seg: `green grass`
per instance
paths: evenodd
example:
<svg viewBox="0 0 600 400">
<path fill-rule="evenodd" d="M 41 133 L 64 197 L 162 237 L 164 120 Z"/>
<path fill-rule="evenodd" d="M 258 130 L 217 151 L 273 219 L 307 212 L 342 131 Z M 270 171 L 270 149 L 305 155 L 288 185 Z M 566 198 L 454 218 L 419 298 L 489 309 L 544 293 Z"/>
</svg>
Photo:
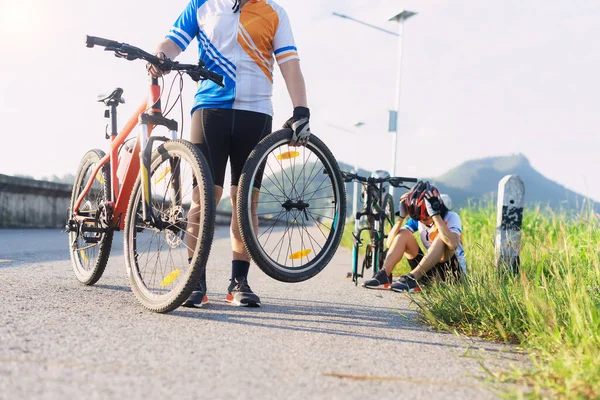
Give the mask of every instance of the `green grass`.
<svg viewBox="0 0 600 400">
<path fill-rule="evenodd" d="M 497 375 L 498 379 L 513 380 L 526 384 L 527 392 L 511 395 L 538 398 L 600 398 L 600 216 L 590 211 L 574 218 L 546 209 L 527 209 L 524 216 L 520 274 L 516 276 L 499 273 L 494 267 L 495 209 L 492 205 L 485 207 L 476 206 L 459 211 L 463 222 L 463 236 L 468 265 L 468 276 L 461 284 L 436 284 L 414 298 L 421 311 L 422 320 L 438 329 L 454 331 L 471 336 L 517 344 L 527 351 L 533 361 L 531 370 L 517 370 Z"/>
</svg>

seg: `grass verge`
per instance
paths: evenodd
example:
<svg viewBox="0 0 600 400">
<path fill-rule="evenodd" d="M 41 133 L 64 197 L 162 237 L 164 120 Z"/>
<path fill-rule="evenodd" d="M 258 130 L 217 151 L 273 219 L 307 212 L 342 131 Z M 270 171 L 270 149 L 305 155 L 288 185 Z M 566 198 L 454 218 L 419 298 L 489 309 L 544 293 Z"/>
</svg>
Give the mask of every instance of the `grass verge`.
<svg viewBox="0 0 600 400">
<path fill-rule="evenodd" d="M 527 351 L 533 362 L 533 368 L 529 370 L 517 370 L 497 377 L 503 380 L 514 380 L 527 385 L 528 391 L 512 395 L 540 398 L 600 398 L 600 216 L 590 211 L 575 218 L 546 209 L 527 209 L 524 215 L 520 274 L 516 276 L 500 273 L 494 268 L 495 209 L 492 205 L 485 207 L 475 206 L 460 210 L 463 226 L 464 245 L 468 263 L 468 277 L 459 284 L 441 284 L 430 287 L 421 295 L 413 297 L 421 310 L 422 320 L 440 330 L 449 330 L 472 336 L 518 344 Z M 403 273 L 407 266 L 404 261 L 396 267 Z"/>
</svg>

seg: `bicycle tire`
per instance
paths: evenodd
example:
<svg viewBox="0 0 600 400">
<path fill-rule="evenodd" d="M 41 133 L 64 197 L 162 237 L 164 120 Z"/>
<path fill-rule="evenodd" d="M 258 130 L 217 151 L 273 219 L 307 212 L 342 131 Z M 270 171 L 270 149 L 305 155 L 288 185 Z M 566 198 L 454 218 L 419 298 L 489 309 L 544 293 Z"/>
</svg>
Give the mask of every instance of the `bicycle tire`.
<svg viewBox="0 0 600 400">
<path fill-rule="evenodd" d="M 312 278 L 326 267 L 337 250 L 343 234 L 346 215 L 346 196 L 345 187 L 338 164 L 332 153 L 320 139 L 313 134 L 305 147 L 289 147 L 287 152 L 281 152 L 289 143 L 292 137 L 292 130 L 284 129 L 272 133 L 261 140 L 251 153 L 245 164 L 239 181 L 237 209 L 241 237 L 247 251 L 259 268 L 269 276 L 283 282 L 301 282 Z M 271 228 L 270 237 L 278 221 L 288 221 L 284 235 L 291 229 L 290 246 L 296 225 L 303 242 L 300 251 L 290 251 L 288 258 L 292 260 L 292 266 L 282 264 L 277 255 L 277 260 L 273 259 L 261 242 L 260 236 L 254 231 L 252 209 L 252 196 L 255 180 L 260 170 L 265 169 L 261 191 L 266 188 L 265 181 L 271 179 L 266 172 L 271 154 L 275 158 L 292 160 L 287 157 L 298 157 L 299 153 L 309 154 L 302 164 L 302 170 L 297 172 L 304 174 L 304 191 L 292 187 L 290 194 L 284 193 L 279 198 L 271 194 L 275 200 L 274 210 L 279 210 L 279 216 Z M 309 229 L 320 230 L 325 241 L 322 246 L 318 243 L 319 249 L 305 249 L 303 235 L 307 234 L 307 241 L 322 239 L 311 236 Z M 315 217 L 311 211 L 322 206 L 316 203 L 318 198 L 324 201 L 331 199 L 329 210 L 328 215 Z M 294 212 L 276 204 L 279 200 L 307 204 L 306 208 Z M 323 197 L 315 197 L 327 178 L 331 181 L 331 198 L 329 192 Z M 277 173 L 281 173 L 283 190 L 285 192 L 285 178 L 286 170 L 281 163 L 281 170 L 270 175 L 277 179 Z M 319 175 L 323 180 L 316 192 L 311 185 Z M 292 179 L 288 179 L 293 186 L 300 181 L 300 175 L 296 181 L 292 174 Z M 312 154 L 316 155 L 314 163 L 308 163 Z M 321 220 L 322 216 L 332 221 L 325 224 Z M 308 181 L 306 177 L 306 170 L 311 168 L 312 165 Z M 293 262 L 300 257 L 299 265 Z M 315 226 L 307 227 L 313 221 Z M 274 155 L 279 148 L 279 156 Z M 322 229 L 329 230 L 327 235 Z M 316 174 L 310 179 L 316 168 Z M 297 162 L 294 158 L 294 169 Z"/>
<path fill-rule="evenodd" d="M 379 265 L 378 269 L 382 269 L 387 253 L 387 248 L 385 244 L 389 232 L 394 225 L 395 221 L 394 202 L 393 197 L 389 194 L 385 194 L 382 202 L 382 206 L 383 214 L 380 219 L 381 239 L 379 250 Z"/>
<path fill-rule="evenodd" d="M 355 240 L 353 244 L 352 255 L 352 280 L 355 284 L 356 287 L 358 284 L 358 280 L 359 276 L 358 271 L 359 247 L 357 241 Z"/>
<path fill-rule="evenodd" d="M 77 231 L 69 231 L 69 244 L 70 256 L 74 273 L 79 282 L 85 285 L 94 285 L 101 277 L 106 267 L 111 250 L 114 231 L 109 229 L 102 233 L 86 233 L 85 237 L 80 231 L 80 224 L 76 223 Z M 81 203 L 79 211 L 91 216 L 97 216 L 100 212 L 99 206 L 102 202 L 107 203 L 110 199 L 111 182 L 110 173 L 110 164 L 106 163 L 99 171 L 91 189 Z M 106 154 L 100 149 L 93 149 L 86 153 L 79 164 L 73 186 L 68 215 L 69 220 L 73 219 L 72 211 L 79 196 L 83 191 L 97 164 Z"/>
<path fill-rule="evenodd" d="M 124 248 L 127 273 L 132 290 L 137 299 L 145 308 L 158 313 L 170 312 L 180 306 L 191 294 L 199 280 L 205 277 L 205 270 L 213 240 L 215 224 L 215 198 L 213 181 L 209 166 L 204 156 L 190 142 L 183 140 L 171 140 L 161 145 L 152 152 L 148 179 L 150 183 L 158 186 L 152 190 L 152 207 L 155 214 L 166 225 L 164 229 L 146 224 L 141 216 L 142 188 L 141 177 L 138 177 L 130 198 L 126 216 L 124 232 Z M 193 252 L 192 261 L 188 262 L 188 250 L 186 242 L 190 223 L 187 219 L 184 201 L 191 199 L 194 185 L 198 188 L 200 209 L 198 236 Z M 154 263 L 148 276 L 147 266 L 140 266 L 144 259 L 149 263 Z M 179 191 L 180 197 L 174 190 L 175 181 L 182 182 Z M 149 242 L 148 252 L 153 258 L 143 252 L 145 244 Z M 180 171 L 189 165 L 190 174 Z M 180 179 L 175 179 L 175 168 L 180 175 Z M 172 198 L 182 197 L 178 202 Z M 160 242 L 164 234 L 164 243 Z M 167 195 L 172 197 L 167 202 Z M 154 252 L 155 240 L 157 248 Z M 164 192 L 161 199 L 160 192 Z M 150 238 L 144 241 L 149 234 Z M 164 165 L 164 169 L 158 169 Z"/>
</svg>

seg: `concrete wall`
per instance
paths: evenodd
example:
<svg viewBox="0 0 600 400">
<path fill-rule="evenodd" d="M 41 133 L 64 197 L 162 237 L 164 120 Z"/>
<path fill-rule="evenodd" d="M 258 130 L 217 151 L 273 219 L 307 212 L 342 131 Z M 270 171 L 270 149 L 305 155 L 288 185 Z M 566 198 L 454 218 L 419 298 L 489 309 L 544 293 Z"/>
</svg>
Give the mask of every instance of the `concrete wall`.
<svg viewBox="0 0 600 400">
<path fill-rule="evenodd" d="M 0 228 L 64 228 L 71 195 L 71 185 L 61 184 L 9 176 L 0 174 Z"/>
<path fill-rule="evenodd" d="M 71 194 L 72 185 L 61 184 L 9 176 L 0 174 L 0 228 L 64 228 L 66 223 L 67 215 Z M 217 212 L 216 223 L 220 225 L 229 225 L 231 220 L 231 214 L 224 212 Z"/>
</svg>

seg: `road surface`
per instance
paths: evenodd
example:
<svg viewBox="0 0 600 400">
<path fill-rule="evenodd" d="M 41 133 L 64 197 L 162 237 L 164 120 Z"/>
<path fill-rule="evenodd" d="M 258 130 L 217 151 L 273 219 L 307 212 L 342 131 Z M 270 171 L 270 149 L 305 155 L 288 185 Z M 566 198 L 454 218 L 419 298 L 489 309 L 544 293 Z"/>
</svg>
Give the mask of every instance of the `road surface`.
<svg viewBox="0 0 600 400">
<path fill-rule="evenodd" d="M 103 277 L 95 286 L 85 287 L 75 280 L 67 253 L 67 235 L 53 230 L 0 230 L 0 399 L 193 399 L 396 399 L 403 396 L 413 399 L 480 399 L 497 398 L 497 393 L 490 389 L 482 364 L 494 372 L 525 361 L 525 357 L 509 347 L 432 331 L 416 321 L 417 314 L 407 295 L 357 288 L 345 277 L 349 267 L 350 253 L 341 248 L 331 263 L 321 274 L 304 283 L 286 284 L 273 280 L 253 265 L 249 279 L 252 289 L 261 296 L 263 307 L 258 309 L 237 308 L 224 302 L 230 271 L 229 234 L 226 228 L 218 227 L 207 271 L 210 303 L 201 310 L 179 309 L 167 315 L 154 314 L 140 307 L 128 286 L 122 253 L 121 235 L 115 236 L 115 248 Z"/>
</svg>

